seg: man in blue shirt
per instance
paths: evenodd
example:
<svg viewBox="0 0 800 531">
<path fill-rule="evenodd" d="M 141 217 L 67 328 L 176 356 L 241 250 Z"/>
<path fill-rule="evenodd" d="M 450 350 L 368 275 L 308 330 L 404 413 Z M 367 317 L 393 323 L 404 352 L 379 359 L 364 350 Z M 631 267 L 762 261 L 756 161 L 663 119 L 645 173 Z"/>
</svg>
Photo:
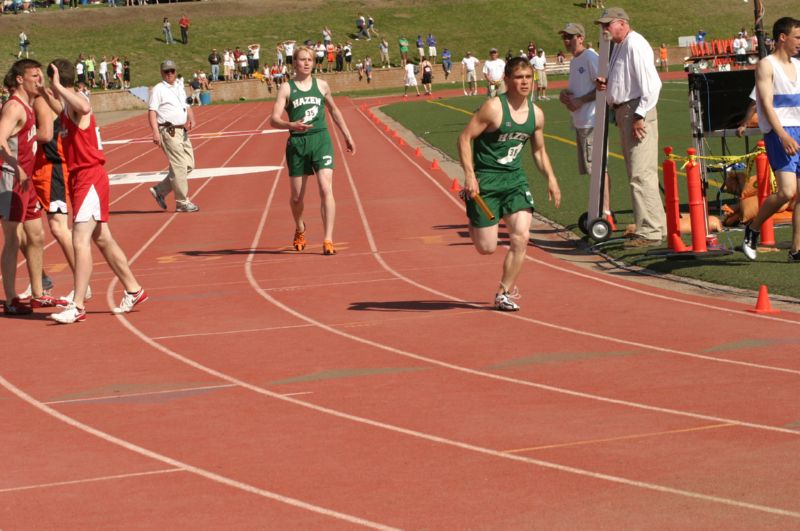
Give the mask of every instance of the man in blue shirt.
<svg viewBox="0 0 800 531">
<path fill-rule="evenodd" d="M 426 40 L 428 48 L 428 58 L 432 64 L 435 64 L 436 58 L 437 57 L 436 40 L 432 33 L 429 34 Z"/>
<path fill-rule="evenodd" d="M 444 47 L 442 57 L 442 65 L 445 77 L 445 80 L 447 80 L 452 68 L 452 64 L 451 53 L 448 49 Z"/>
</svg>

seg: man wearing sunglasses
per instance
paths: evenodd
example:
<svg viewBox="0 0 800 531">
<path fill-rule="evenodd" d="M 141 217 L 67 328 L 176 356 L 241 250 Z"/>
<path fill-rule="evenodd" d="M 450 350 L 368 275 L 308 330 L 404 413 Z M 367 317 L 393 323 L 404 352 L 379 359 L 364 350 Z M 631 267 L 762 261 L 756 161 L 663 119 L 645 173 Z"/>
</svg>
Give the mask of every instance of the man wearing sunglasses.
<svg viewBox="0 0 800 531">
<path fill-rule="evenodd" d="M 187 177 L 194 167 L 194 155 L 189 133 L 195 123 L 192 108 L 187 102 L 186 92 L 182 82 L 177 81 L 176 66 L 172 60 L 165 60 L 161 65 L 162 82 L 154 86 L 150 96 L 148 117 L 152 132 L 153 143 L 161 147 L 169 160 L 170 169 L 166 177 L 150 190 L 159 207 L 166 210 L 165 197 L 171 192 L 175 194 L 176 211 L 187 213 L 199 211 L 199 207 L 188 199 L 188 182 Z"/>
<path fill-rule="evenodd" d="M 615 45 L 609 63 L 608 78 L 597 77 L 596 82 L 597 90 L 607 91 L 607 100 L 620 131 L 620 139 L 629 179 L 635 225 L 635 232 L 625 245 L 627 249 L 660 246 L 665 237 L 665 213 L 659 191 L 658 168 L 658 123 L 656 106 L 662 85 L 656 69 L 653 49 L 643 36 L 631 29 L 629 17 L 622 8 L 611 7 L 604 10 L 600 18 L 596 20 L 610 36 Z"/>
</svg>

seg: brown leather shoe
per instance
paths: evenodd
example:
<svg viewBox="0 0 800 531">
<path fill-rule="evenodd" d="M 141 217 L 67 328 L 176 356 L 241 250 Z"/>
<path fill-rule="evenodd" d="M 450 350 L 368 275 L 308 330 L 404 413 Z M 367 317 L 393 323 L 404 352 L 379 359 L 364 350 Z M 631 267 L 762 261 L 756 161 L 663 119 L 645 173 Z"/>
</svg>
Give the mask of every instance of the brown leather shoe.
<svg viewBox="0 0 800 531">
<path fill-rule="evenodd" d="M 628 249 L 632 249 L 654 247 L 659 247 L 663 243 L 661 239 L 649 239 L 639 235 L 635 235 L 635 236 L 625 241 L 624 248 Z"/>
</svg>

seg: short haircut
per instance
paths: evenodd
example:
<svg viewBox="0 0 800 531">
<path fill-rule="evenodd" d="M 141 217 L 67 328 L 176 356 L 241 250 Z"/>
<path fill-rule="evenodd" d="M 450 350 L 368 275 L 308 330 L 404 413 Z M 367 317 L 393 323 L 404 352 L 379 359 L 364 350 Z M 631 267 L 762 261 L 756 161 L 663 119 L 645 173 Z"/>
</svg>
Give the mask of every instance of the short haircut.
<svg viewBox="0 0 800 531">
<path fill-rule="evenodd" d="M 62 58 L 58 58 L 51 61 L 51 64 L 55 65 L 59 73 L 59 79 L 62 86 L 67 87 L 73 87 L 75 83 L 75 67 L 73 63 L 67 59 Z M 48 64 L 47 73 L 48 77 L 52 78 L 53 74 L 53 68 Z"/>
<path fill-rule="evenodd" d="M 293 60 L 297 61 L 300 53 L 303 52 L 308 53 L 310 58 L 314 59 L 315 55 L 314 51 L 310 47 L 303 45 L 301 45 L 296 47 L 293 53 Z"/>
<path fill-rule="evenodd" d="M 19 84 L 16 79 L 19 76 L 24 76 L 26 70 L 36 68 L 41 68 L 42 65 L 37 61 L 30 59 L 22 59 L 15 62 L 8 71 L 4 79 L 4 85 L 9 89 L 17 88 Z"/>
<path fill-rule="evenodd" d="M 787 35 L 788 36 L 794 28 L 800 27 L 800 20 L 795 19 L 791 17 L 782 17 L 774 23 L 772 32 L 773 40 L 777 42 L 781 34 Z"/>
<path fill-rule="evenodd" d="M 521 68 L 533 69 L 531 64 L 527 58 L 521 57 L 514 57 L 507 62 L 505 66 L 504 73 L 505 77 L 511 78 L 516 70 L 523 69 Z"/>
</svg>

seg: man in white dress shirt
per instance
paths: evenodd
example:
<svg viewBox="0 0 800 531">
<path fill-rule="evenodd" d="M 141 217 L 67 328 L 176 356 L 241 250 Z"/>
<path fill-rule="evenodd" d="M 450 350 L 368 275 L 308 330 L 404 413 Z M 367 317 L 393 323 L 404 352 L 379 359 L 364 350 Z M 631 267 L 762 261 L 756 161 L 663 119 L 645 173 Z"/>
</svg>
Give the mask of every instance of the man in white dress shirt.
<svg viewBox="0 0 800 531">
<path fill-rule="evenodd" d="M 153 143 L 162 147 L 169 161 L 170 168 L 166 177 L 149 191 L 162 209 L 166 210 L 167 206 L 164 198 L 171 192 L 175 194 L 176 212 L 196 212 L 200 208 L 188 199 L 188 182 L 187 177 L 194 167 L 194 159 L 193 148 L 188 134 L 194 125 L 194 118 L 192 108 L 187 102 L 185 90 L 182 83 L 177 81 L 175 63 L 169 59 L 161 63 L 162 82 L 153 87 L 150 98 L 148 115 L 152 133 Z"/>
<path fill-rule="evenodd" d="M 615 45 L 610 60 L 607 79 L 598 77 L 596 83 L 598 90 L 607 91 L 607 101 L 613 111 L 620 133 L 621 144 L 630 185 L 635 226 L 635 232 L 625 246 L 631 248 L 659 246 L 666 235 L 666 218 L 659 191 L 658 164 L 658 123 L 656 106 L 662 84 L 657 73 L 653 50 L 643 36 L 631 29 L 628 16 L 622 8 L 612 7 L 606 9 L 596 23 L 609 33 Z"/>
</svg>

